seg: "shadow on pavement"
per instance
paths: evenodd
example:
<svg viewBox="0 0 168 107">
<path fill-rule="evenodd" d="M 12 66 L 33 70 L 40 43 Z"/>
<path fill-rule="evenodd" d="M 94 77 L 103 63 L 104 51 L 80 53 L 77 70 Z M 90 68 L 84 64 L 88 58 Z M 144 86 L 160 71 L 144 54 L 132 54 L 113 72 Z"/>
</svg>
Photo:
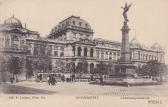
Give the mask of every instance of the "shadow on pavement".
<svg viewBox="0 0 168 107">
<path fill-rule="evenodd" d="M 51 94 L 58 93 L 56 91 L 52 91 L 39 89 L 32 88 L 20 86 L 7 84 L 1 84 L 0 86 L 0 90 L 1 92 L 0 93 L 9 94 Z"/>
</svg>

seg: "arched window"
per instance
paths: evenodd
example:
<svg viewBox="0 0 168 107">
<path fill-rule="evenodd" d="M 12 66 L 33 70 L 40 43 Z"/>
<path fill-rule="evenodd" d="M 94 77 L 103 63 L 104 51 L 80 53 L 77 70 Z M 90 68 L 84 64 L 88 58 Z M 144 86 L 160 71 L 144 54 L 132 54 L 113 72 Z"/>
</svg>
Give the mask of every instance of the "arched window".
<svg viewBox="0 0 168 107">
<path fill-rule="evenodd" d="M 17 44 L 13 44 L 14 51 L 15 50 L 19 49 L 18 48 L 18 45 Z"/>
<path fill-rule="evenodd" d="M 91 48 L 90 51 L 90 57 L 93 57 L 93 48 Z"/>
<path fill-rule="evenodd" d="M 86 47 L 84 49 L 84 56 L 87 56 L 87 51 L 88 51 Z"/>
<path fill-rule="evenodd" d="M 78 47 L 78 56 L 81 56 L 81 47 Z"/>
</svg>

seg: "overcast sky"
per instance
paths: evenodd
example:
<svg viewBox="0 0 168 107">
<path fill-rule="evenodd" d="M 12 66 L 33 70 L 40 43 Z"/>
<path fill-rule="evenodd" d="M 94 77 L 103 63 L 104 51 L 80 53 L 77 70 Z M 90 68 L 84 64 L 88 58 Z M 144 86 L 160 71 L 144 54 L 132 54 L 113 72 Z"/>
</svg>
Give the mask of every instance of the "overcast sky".
<svg viewBox="0 0 168 107">
<path fill-rule="evenodd" d="M 168 8 L 168 0 L 0 0 L 0 23 L 2 23 L 8 18 L 14 14 L 22 23 L 24 27 L 25 22 L 27 23 L 27 27 L 32 30 L 38 31 L 43 37 L 49 34 L 50 30 L 61 21 L 66 18 L 72 15 L 79 16 L 90 24 L 95 33 L 93 37 L 98 38 L 98 37 L 110 40 L 121 41 L 121 32 L 120 30 L 122 26 L 123 20 L 122 11 L 121 6 L 125 4 L 126 1 L 133 4 L 128 13 L 130 31 L 130 41 L 135 35 L 141 44 L 146 44 L 144 45 L 150 46 L 156 42 L 158 42 L 161 46 L 165 48 L 166 52 L 166 56 L 165 59 L 168 64 L 168 54 L 167 56 L 168 50 L 168 16 L 167 12 Z"/>
</svg>

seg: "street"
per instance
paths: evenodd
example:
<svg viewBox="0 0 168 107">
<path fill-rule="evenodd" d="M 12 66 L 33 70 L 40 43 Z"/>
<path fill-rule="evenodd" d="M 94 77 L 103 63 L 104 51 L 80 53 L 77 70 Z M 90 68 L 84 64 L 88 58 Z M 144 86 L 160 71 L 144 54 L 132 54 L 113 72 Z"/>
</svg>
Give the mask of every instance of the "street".
<svg viewBox="0 0 168 107">
<path fill-rule="evenodd" d="M 168 84 L 157 85 L 141 86 L 135 86 L 129 87 L 119 86 L 101 85 L 97 84 L 97 85 L 90 84 L 87 82 L 72 82 L 66 83 L 68 82 L 59 82 L 55 85 L 53 86 L 49 85 L 45 82 L 41 83 L 42 82 L 38 82 L 30 81 L 32 82 L 25 81 L 24 82 L 20 82 L 12 84 L 8 83 L 5 84 L 0 86 L 1 92 L 1 93 L 12 94 L 45 94 L 64 95 L 94 95 L 113 96 L 117 96 L 130 95 L 153 96 L 168 96 Z"/>
</svg>

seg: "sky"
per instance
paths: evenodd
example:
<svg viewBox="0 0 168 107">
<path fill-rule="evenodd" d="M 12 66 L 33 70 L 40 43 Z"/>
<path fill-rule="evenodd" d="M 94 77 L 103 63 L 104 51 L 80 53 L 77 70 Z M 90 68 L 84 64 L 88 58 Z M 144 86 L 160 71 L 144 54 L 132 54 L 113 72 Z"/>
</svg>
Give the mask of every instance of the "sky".
<svg viewBox="0 0 168 107">
<path fill-rule="evenodd" d="M 28 29 L 38 31 L 40 35 L 44 37 L 49 34 L 50 30 L 61 21 L 66 18 L 72 15 L 79 16 L 90 24 L 95 33 L 94 34 L 94 38 L 100 38 L 117 41 L 121 41 L 121 28 L 123 23 L 122 8 L 121 8 L 126 2 L 133 3 L 128 13 L 128 19 L 130 20 L 128 24 L 131 29 L 129 33 L 130 41 L 134 37 L 136 37 L 142 45 L 151 46 L 156 42 L 160 44 L 165 50 L 166 53 L 165 60 L 167 64 L 168 62 L 168 15 L 165 10 L 168 10 L 168 0 L 0 0 L 0 23 L 3 23 L 7 19 L 13 15 L 19 19 L 22 23 L 22 24 L 26 23 Z"/>
</svg>

